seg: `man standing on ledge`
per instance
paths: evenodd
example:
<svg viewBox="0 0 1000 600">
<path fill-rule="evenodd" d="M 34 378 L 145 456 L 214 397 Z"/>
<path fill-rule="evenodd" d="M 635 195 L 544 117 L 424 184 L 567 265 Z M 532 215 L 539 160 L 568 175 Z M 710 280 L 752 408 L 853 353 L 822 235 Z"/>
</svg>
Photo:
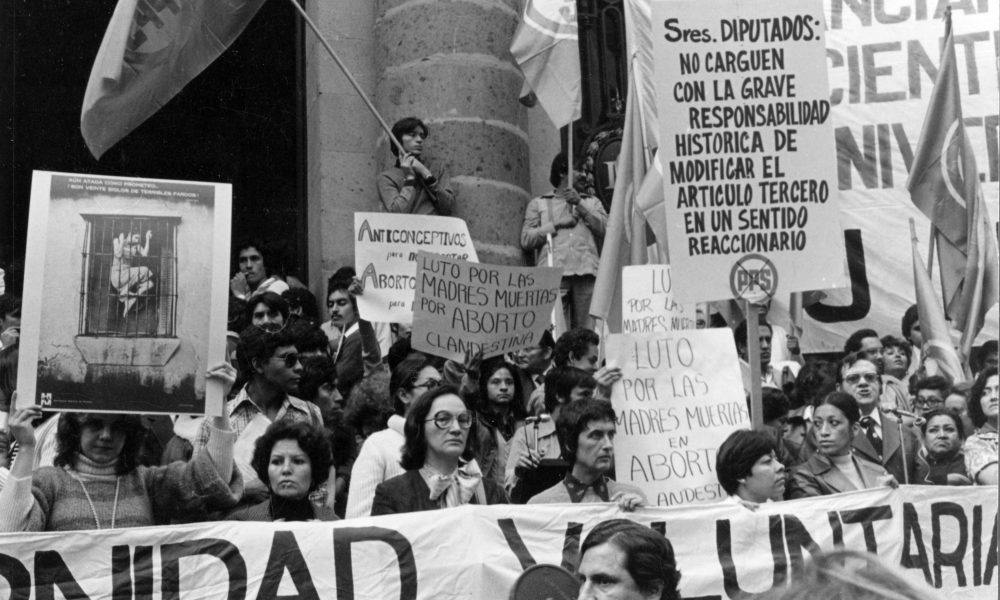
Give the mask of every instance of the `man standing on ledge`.
<svg viewBox="0 0 1000 600">
<path fill-rule="evenodd" d="M 553 252 L 553 266 L 563 268 L 560 291 L 566 327 L 594 329 L 593 319 L 588 315 L 599 263 L 599 247 L 607 226 L 608 216 L 601 202 L 592 196 L 581 196 L 567 181 L 568 160 L 565 154 L 559 153 L 552 162 L 549 181 L 557 188 L 551 193 L 532 199 L 526 209 L 521 235 L 521 247 L 527 251 L 537 251 L 536 264 L 547 265 L 546 252 Z M 551 239 L 552 249 L 547 245 Z"/>
<path fill-rule="evenodd" d="M 382 206 L 385 212 L 448 216 L 454 212 L 455 196 L 450 186 L 450 180 L 445 170 L 440 168 L 435 172 L 424 164 L 426 160 L 423 156 L 423 144 L 428 135 L 428 127 L 417 117 L 407 117 L 395 123 L 392 128 L 391 133 L 402 145 L 404 153 L 401 157 L 398 149 L 390 140 L 390 149 L 396 160 L 394 165 L 379 175 L 377 185 Z"/>
</svg>

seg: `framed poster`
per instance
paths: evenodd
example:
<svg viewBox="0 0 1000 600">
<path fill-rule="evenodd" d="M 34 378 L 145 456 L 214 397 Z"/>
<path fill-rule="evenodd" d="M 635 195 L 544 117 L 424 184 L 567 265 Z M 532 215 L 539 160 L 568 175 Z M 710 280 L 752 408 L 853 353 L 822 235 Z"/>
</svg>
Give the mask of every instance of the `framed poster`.
<svg viewBox="0 0 1000 600">
<path fill-rule="evenodd" d="M 220 384 L 206 385 L 205 372 L 210 363 L 224 361 L 231 210 L 231 185 L 71 174 L 36 171 L 33 176 L 29 221 L 18 378 L 19 405 L 37 403 L 47 410 L 101 412 L 219 414 L 223 400 Z"/>
</svg>

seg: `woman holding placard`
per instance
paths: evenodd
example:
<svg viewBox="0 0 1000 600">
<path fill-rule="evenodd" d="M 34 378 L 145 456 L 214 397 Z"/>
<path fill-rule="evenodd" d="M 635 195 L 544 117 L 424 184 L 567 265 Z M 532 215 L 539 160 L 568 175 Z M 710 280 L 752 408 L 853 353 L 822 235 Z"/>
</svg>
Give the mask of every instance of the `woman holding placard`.
<svg viewBox="0 0 1000 600">
<path fill-rule="evenodd" d="M 817 450 L 806 462 L 794 469 L 785 496 L 790 499 L 826 495 L 885 486 L 897 487 L 898 483 L 881 465 L 868 461 L 854 453 L 852 445 L 854 437 L 860 432 L 860 413 L 856 400 L 850 395 L 844 392 L 835 391 L 828 394 L 818 402 L 812 415 L 813 429 Z"/>
<path fill-rule="evenodd" d="M 199 510 L 215 510 L 233 507 L 242 496 L 242 481 L 233 461 L 234 434 L 226 416 L 217 416 L 210 420 L 209 437 L 205 452 L 197 454 L 188 462 L 177 462 L 161 467 L 146 467 L 138 464 L 138 453 L 143 440 L 141 420 L 135 415 L 99 413 L 62 413 L 58 427 L 55 466 L 32 471 L 35 448 L 35 434 L 31 422 L 41 416 L 41 407 L 33 406 L 13 411 L 8 426 L 21 447 L 7 482 L 0 494 L 0 532 L 31 531 L 58 531 L 149 526 L 169 522 L 170 518 Z M 209 369 L 208 376 L 223 378 L 231 387 L 235 373 L 231 365 L 225 364 Z"/>
</svg>

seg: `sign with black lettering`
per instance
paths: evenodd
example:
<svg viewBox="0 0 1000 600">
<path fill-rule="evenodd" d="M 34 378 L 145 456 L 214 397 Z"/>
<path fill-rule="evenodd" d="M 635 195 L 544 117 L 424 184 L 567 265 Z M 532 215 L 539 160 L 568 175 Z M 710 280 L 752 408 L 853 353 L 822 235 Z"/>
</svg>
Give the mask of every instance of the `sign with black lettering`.
<svg viewBox="0 0 1000 600">
<path fill-rule="evenodd" d="M 626 517 L 662 533 L 671 541 L 680 573 L 680 597 L 719 600 L 752 596 L 798 582 L 810 557 L 839 548 L 871 553 L 930 597 L 958 600 L 996 600 L 998 585 L 996 542 L 997 493 L 992 487 L 902 486 L 762 505 L 754 512 L 733 503 L 677 508 L 647 508 L 623 514 L 614 503 L 590 504 L 466 506 L 429 513 L 410 513 L 327 522 L 217 522 L 175 526 L 0 535 L 0 598 L 133 598 L 183 598 L 187 600 L 290 598 L 337 600 L 388 600 L 508 598 L 517 576 L 534 564 L 554 564 L 576 569 L 581 542 L 599 522 Z"/>
<path fill-rule="evenodd" d="M 416 259 L 418 251 L 426 251 L 477 263 L 478 258 L 465 221 L 459 218 L 438 216 L 388 213 L 354 213 L 355 251 L 355 268 L 365 292 L 356 298 L 360 317 L 373 322 L 410 323 L 413 316 L 413 301 L 416 284 Z"/>
<path fill-rule="evenodd" d="M 845 285 L 845 252 L 839 221 L 835 142 L 831 124 L 822 1 L 796 0 L 778 3 L 750 4 L 736 0 L 653 2 L 653 31 L 659 120 L 668 242 L 678 302 L 692 302 L 731 299 L 737 286 L 745 299 L 798 291 L 839 287 Z M 759 270 L 750 266 L 749 256 L 762 256 L 770 263 Z M 732 285 L 730 275 L 741 260 L 744 266 L 735 273 L 739 286 Z"/>
<path fill-rule="evenodd" d="M 677 330 L 696 328 L 696 306 L 692 304 L 680 304 L 674 299 L 673 282 L 669 265 L 650 264 L 625 266 L 622 273 L 622 333 L 660 333 Z"/>
<path fill-rule="evenodd" d="M 715 471 L 715 458 L 718 446 L 732 431 L 751 427 L 732 331 L 724 328 L 680 331 L 655 335 L 610 335 L 606 347 L 608 365 L 622 368 L 622 379 L 613 386 L 611 401 L 617 415 L 617 432 L 615 442 L 616 478 L 640 486 L 652 503 L 662 506 L 686 505 L 720 501 L 726 496 L 719 485 Z"/>
<path fill-rule="evenodd" d="M 536 345 L 550 322 L 550 314 L 559 292 L 561 269 L 548 267 L 515 267 L 479 264 L 422 252 L 417 254 L 416 288 L 412 337 L 413 349 L 462 362 L 467 351 L 482 350 L 484 359 Z"/>
</svg>

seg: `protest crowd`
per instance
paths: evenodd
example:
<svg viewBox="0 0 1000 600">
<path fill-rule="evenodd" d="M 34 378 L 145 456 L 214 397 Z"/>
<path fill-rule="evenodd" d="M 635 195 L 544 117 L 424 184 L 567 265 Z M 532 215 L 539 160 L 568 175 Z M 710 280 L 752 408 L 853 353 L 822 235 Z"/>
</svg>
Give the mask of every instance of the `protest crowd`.
<svg viewBox="0 0 1000 600">
<path fill-rule="evenodd" d="M 137 411 L 73 412 L 18 393 L 19 353 L 39 342 L 21 337 L 22 297 L 0 291 L 0 534 L 97 530 L 223 522 L 348 522 L 377 524 L 398 515 L 427 511 L 431 523 L 472 506 L 605 504 L 620 517 L 567 534 L 564 566 L 573 572 L 580 598 L 679 598 L 684 572 L 669 536 L 632 518 L 644 509 L 681 503 L 648 493 L 635 473 L 623 470 L 621 438 L 637 426 L 618 401 L 630 394 L 656 394 L 656 386 L 630 378 L 623 351 L 610 348 L 629 331 L 594 307 L 609 263 L 623 279 L 620 265 L 601 259 L 620 234 L 569 140 L 570 151 L 551 156 L 550 187 L 525 203 L 518 242 L 527 270 L 553 275 L 551 289 L 522 291 L 512 278 L 494 281 L 512 303 L 511 316 L 526 302 L 552 297 L 540 337 L 514 317 L 492 321 L 509 328 L 511 351 L 494 352 L 465 331 L 434 331 L 434 339 L 449 339 L 449 353 L 428 351 L 428 322 L 415 300 L 406 317 L 393 322 L 364 318 L 362 306 L 380 284 L 360 264 L 337 264 L 326 281 L 309 281 L 288 267 L 278 239 L 233 230 L 227 296 L 225 337 L 207 343 L 226 354 L 199 367 L 197 390 L 221 387 L 224 400 L 217 414 L 141 414 Z M 732 425 L 704 457 L 688 449 L 685 469 L 712 472 L 712 503 L 744 516 L 761 515 L 781 503 L 904 486 L 1000 489 L 1000 350 L 996 332 L 982 327 L 942 351 L 938 316 L 918 291 L 916 303 L 900 313 L 892 331 L 858 319 L 837 352 L 804 352 L 795 320 L 773 317 L 772 296 L 695 303 L 691 326 L 664 329 L 702 332 L 726 342 L 706 365 L 739 365 L 739 385 L 730 407 L 687 412 L 688 427 L 695 418 Z M 430 144 L 447 144 L 418 116 L 407 116 L 387 130 L 391 165 L 376 176 L 371 213 L 456 221 L 464 200 L 446 165 L 427 158 Z M 147 260 L 162 244 L 163 232 L 131 226 L 111 233 L 108 254 L 110 273 L 99 276 L 108 300 L 107 322 L 125 331 L 165 301 L 166 263 Z M 933 598 L 881 564 L 876 553 L 840 548 L 814 557 L 790 585 L 774 586 L 767 598 Z M 669 381 L 676 398 L 714 395 L 721 370 Z M 788 542 L 791 520 L 775 517 L 779 531 L 763 532 L 753 546 Z M 381 239 L 382 250 L 420 263 L 421 274 L 432 259 Z M 477 288 L 441 277 L 439 289 L 457 290 L 455 297 L 475 298 Z M 674 368 L 650 361 L 650 382 Z M 996 564 L 996 548 L 986 560 L 987 585 Z M 475 314 L 477 327 L 486 329 L 486 308 Z M 78 292 L 65 280 L 66 295 Z"/>
<path fill-rule="evenodd" d="M 65 531 L 221 520 L 332 520 L 448 508 L 465 504 L 613 502 L 626 512 L 651 504 L 640 488 L 614 479 L 616 416 L 609 399 L 622 371 L 599 360 L 601 340 L 590 320 L 567 306 L 568 329 L 556 338 L 549 327 L 536 345 L 484 361 L 481 352 L 467 352 L 464 361 L 447 360 L 413 349 L 408 326 L 369 322 L 360 316 L 356 299 L 365 292 L 352 267 L 341 267 L 327 282 L 326 320 L 304 283 L 279 272 L 267 239 L 239 240 L 233 258 L 239 269 L 230 283 L 227 361 L 207 371 L 229 390 L 223 414 L 209 417 L 52 413 L 15 402 L 21 304 L 11 293 L 1 296 L 0 396 L 5 424 L 0 475 L 0 527 L 5 531 Z M 901 315 L 898 333 L 859 329 L 846 341 L 842 358 L 803 357 L 797 339 L 758 314 L 763 426 L 733 432 L 719 447 L 714 467 L 727 501 L 752 510 L 765 503 L 908 483 L 931 486 L 997 486 L 998 356 L 996 339 L 975 348 L 972 378 L 954 381 L 940 374 L 928 375 L 921 361 L 921 326 L 915 307 Z M 541 199 L 560 198 L 560 218 L 545 223 L 533 202 L 526 211 L 523 240 L 526 249 L 539 249 L 538 230 L 598 252 L 589 231 L 600 232 L 604 210 L 564 184 L 565 156 L 552 165 L 556 192 Z M 700 307 L 697 327 L 731 327 L 744 375 L 750 370 L 746 321 L 729 324 L 709 303 Z M 427 128 L 411 118 L 413 129 L 400 134 L 413 166 Z M 399 167 L 404 185 L 393 198 L 410 196 L 418 171 Z M 575 283 L 562 288 L 567 295 L 580 292 Z M 555 246 L 557 263 L 568 258 Z"/>
</svg>

